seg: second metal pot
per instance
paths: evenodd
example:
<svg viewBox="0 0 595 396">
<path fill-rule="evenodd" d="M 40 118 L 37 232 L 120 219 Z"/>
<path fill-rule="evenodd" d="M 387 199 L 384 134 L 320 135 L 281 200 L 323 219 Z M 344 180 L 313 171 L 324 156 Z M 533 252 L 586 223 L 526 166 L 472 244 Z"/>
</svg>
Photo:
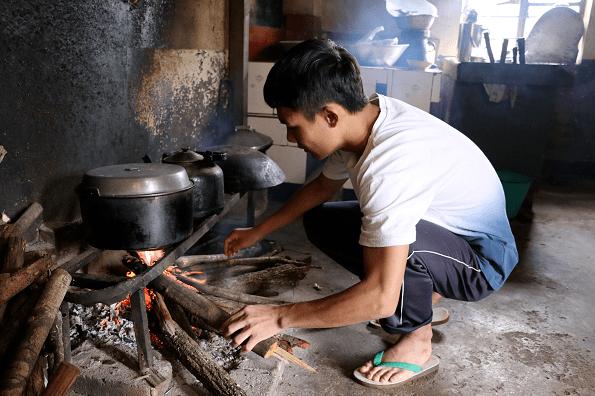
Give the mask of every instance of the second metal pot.
<svg viewBox="0 0 595 396">
<path fill-rule="evenodd" d="M 224 177 L 222 169 L 213 161 L 224 161 L 226 157 L 225 153 L 213 152 L 209 151 L 197 153 L 187 148 L 183 148 L 182 150 L 170 155 L 165 155 L 161 162 L 183 166 L 185 168 L 189 178 L 194 184 L 193 194 L 194 206 L 194 217 L 201 218 L 218 212 L 222 210 L 224 206 Z"/>
</svg>

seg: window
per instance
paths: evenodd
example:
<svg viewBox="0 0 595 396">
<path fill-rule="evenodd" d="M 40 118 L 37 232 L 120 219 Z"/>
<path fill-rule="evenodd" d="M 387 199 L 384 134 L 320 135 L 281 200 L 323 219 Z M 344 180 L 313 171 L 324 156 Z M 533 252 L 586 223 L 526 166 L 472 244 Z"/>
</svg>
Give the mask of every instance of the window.
<svg viewBox="0 0 595 396">
<path fill-rule="evenodd" d="M 504 38 L 508 38 L 527 37 L 529 33 L 539 18 L 547 11 L 556 6 L 566 6 L 582 14 L 585 0 L 561 2 L 551 1 L 525 0 L 466 0 L 465 15 L 468 10 L 474 9 L 478 14 L 478 18 L 477 23 L 488 29 L 494 50 L 496 52 Z M 483 44 L 481 47 L 474 50 L 473 55 L 484 56 L 486 51 Z"/>
</svg>

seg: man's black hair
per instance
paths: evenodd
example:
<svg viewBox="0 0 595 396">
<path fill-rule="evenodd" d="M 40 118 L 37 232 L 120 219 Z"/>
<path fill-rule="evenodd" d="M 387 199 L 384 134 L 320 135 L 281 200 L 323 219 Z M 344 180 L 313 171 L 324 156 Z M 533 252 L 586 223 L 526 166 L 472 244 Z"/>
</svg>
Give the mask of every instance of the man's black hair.
<svg viewBox="0 0 595 396">
<path fill-rule="evenodd" d="M 327 103 L 334 102 L 339 104 L 352 113 L 362 110 L 368 102 L 364 92 L 359 68 L 356 59 L 347 51 L 330 40 L 313 39 L 302 42 L 294 47 L 272 67 L 264 86 L 264 98 L 267 104 L 273 108 L 286 107 L 302 112 L 308 119 L 312 119 Z"/>
</svg>

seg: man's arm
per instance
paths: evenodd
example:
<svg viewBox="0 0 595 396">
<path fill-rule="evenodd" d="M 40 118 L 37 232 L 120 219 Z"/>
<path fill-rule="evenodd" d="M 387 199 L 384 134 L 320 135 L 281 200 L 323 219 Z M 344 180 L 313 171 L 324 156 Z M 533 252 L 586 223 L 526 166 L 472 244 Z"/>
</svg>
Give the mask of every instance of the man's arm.
<svg viewBox="0 0 595 396">
<path fill-rule="evenodd" d="M 238 229 L 233 231 L 226 239 L 224 243 L 224 251 L 226 255 L 233 255 L 239 250 L 250 246 L 262 239 L 267 235 L 276 230 L 294 221 L 310 209 L 318 205 L 331 199 L 335 192 L 339 190 L 345 182 L 345 180 L 336 180 L 330 179 L 321 174 L 315 179 L 306 185 L 292 196 L 288 202 L 278 211 L 256 227 L 248 229 Z"/>
<path fill-rule="evenodd" d="M 320 328 L 337 327 L 389 316 L 393 314 L 397 306 L 408 253 L 408 245 L 388 247 L 376 248 L 364 247 L 364 277 L 360 282 L 341 292 L 318 300 L 279 306 L 261 305 L 247 306 L 232 316 L 223 326 L 223 331 L 226 336 L 233 336 L 234 344 L 244 344 L 243 350 L 250 350 L 259 342 L 287 328 Z"/>
</svg>

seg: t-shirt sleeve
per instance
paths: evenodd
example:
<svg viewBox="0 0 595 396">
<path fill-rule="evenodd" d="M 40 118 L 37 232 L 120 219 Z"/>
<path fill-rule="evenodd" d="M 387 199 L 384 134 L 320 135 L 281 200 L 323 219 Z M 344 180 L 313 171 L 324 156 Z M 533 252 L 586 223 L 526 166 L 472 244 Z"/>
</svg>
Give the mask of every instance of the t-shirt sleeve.
<svg viewBox="0 0 595 396">
<path fill-rule="evenodd" d="M 341 151 L 336 151 L 327 159 L 324 165 L 322 170 L 322 174 L 326 177 L 333 180 L 341 180 L 349 178 L 349 174 L 347 170 L 346 163 L 346 159 Z"/>
<path fill-rule="evenodd" d="M 409 158 L 409 161 L 398 161 L 401 165 L 392 164 L 390 173 L 380 169 L 363 176 L 360 188 L 360 206 L 363 216 L 359 243 L 364 246 L 375 247 L 380 247 L 411 244 L 416 241 L 416 226 L 428 209 L 435 195 L 435 186 L 436 180 L 432 180 L 431 161 Z"/>
</svg>

